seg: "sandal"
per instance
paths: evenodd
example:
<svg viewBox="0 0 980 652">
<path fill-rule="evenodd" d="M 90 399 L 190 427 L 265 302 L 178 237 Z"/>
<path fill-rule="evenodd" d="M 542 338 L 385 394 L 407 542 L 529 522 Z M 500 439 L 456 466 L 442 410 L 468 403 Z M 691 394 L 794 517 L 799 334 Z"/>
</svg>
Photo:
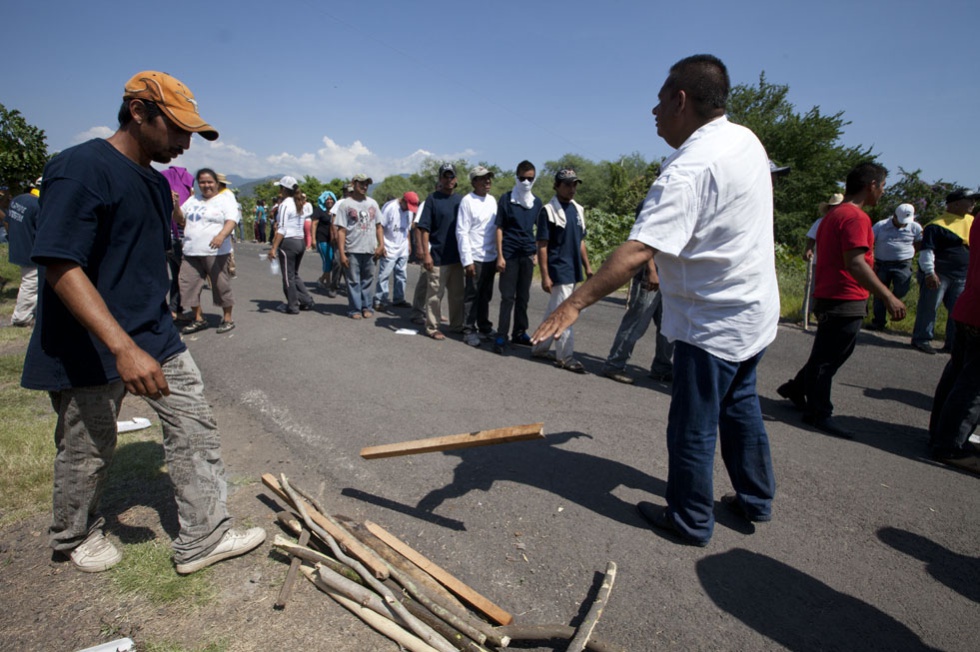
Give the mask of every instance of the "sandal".
<svg viewBox="0 0 980 652">
<path fill-rule="evenodd" d="M 436 332 L 430 333 L 428 335 L 429 337 L 435 340 L 440 341 L 447 339 L 446 338 L 444 334 L 439 331 L 434 331 Z"/>
<path fill-rule="evenodd" d="M 580 374 L 586 374 L 586 368 L 577 360 L 572 359 L 568 362 L 558 361 L 554 362 L 556 367 Z"/>
<path fill-rule="evenodd" d="M 353 313 L 350 313 L 349 316 L 350 318 L 355 320 L 359 320 L 363 318 L 361 313 L 355 313 L 357 312 Z"/>
<path fill-rule="evenodd" d="M 235 321 L 222 321 L 218 328 L 216 329 L 216 333 L 221 334 L 229 331 L 235 328 Z"/>
<path fill-rule="evenodd" d="M 190 334 L 195 333 L 208 328 L 208 323 L 204 320 L 196 320 L 198 321 L 193 321 L 189 324 L 181 329 L 181 334 Z"/>
<path fill-rule="evenodd" d="M 363 318 L 368 319 L 373 318 L 374 314 L 375 313 L 371 310 L 366 309 L 362 311 L 362 314 Z"/>
</svg>

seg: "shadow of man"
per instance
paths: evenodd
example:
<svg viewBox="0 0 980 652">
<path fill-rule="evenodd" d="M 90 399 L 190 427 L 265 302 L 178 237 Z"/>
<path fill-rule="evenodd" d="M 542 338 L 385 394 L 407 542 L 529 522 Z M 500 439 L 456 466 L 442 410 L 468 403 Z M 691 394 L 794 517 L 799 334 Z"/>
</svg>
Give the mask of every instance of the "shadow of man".
<svg viewBox="0 0 980 652">
<path fill-rule="evenodd" d="M 704 590 L 718 607 L 731 614 L 756 631 L 790 650 L 932 650 L 907 626 L 868 603 L 833 589 L 817 579 L 772 558 L 741 549 L 734 550 L 703 558 L 696 563 L 696 570 Z"/>
<path fill-rule="evenodd" d="M 926 570 L 934 579 L 972 601 L 980 603 L 980 558 L 956 553 L 925 537 L 902 529 L 891 527 L 885 527 L 878 530 L 877 535 L 882 542 L 899 551 L 926 563 Z"/>
</svg>

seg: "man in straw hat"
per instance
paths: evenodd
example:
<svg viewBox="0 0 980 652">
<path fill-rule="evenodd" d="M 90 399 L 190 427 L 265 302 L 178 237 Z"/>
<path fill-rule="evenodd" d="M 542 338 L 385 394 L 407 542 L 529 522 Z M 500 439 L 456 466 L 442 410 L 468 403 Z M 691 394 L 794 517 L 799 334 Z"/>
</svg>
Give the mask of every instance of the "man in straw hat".
<svg viewBox="0 0 980 652">
<path fill-rule="evenodd" d="M 192 132 L 214 141 L 219 133 L 201 118 L 193 93 L 175 77 L 148 70 L 132 77 L 125 86 L 117 131 L 107 139 L 95 139 L 61 152 L 46 165 L 33 261 L 42 268 L 37 326 L 29 345 L 22 380 L 24 387 L 47 391 L 57 415 L 52 524 L 49 530 L 50 545 L 83 572 L 103 572 L 120 561 L 122 553 L 105 537 L 98 505 L 116 445 L 116 418 L 126 392 L 142 397 L 159 414 L 163 429 L 166 464 L 175 490 L 180 530 L 173 544 L 177 573 L 186 574 L 256 548 L 266 537 L 264 529 L 232 530 L 233 520 L 226 510 L 226 483 L 217 426 L 203 390 L 202 376 L 174 326 L 166 300 L 169 285 L 166 262 L 173 200 L 169 184 L 150 163 L 168 163 L 189 148 Z"/>
</svg>

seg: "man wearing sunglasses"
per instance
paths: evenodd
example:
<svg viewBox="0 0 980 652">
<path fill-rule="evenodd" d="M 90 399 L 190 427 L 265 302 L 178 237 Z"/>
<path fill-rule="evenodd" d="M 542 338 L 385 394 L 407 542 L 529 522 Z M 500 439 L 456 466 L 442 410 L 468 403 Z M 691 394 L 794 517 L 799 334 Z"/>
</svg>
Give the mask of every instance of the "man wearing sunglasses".
<svg viewBox="0 0 980 652">
<path fill-rule="evenodd" d="M 45 167 L 33 261 L 41 267 L 40 298 L 36 327 L 29 345 L 22 378 L 23 387 L 47 391 L 58 418 L 55 434 L 57 450 L 54 468 L 53 521 L 48 533 L 50 545 L 83 572 L 101 572 L 117 564 L 123 555 L 103 534 L 104 520 L 97 509 L 116 445 L 118 412 L 126 392 L 142 397 L 159 415 L 163 430 L 165 458 L 176 496 L 180 530 L 173 544 L 177 572 L 184 575 L 258 547 L 267 536 L 261 527 L 237 531 L 226 508 L 226 482 L 217 425 L 203 390 L 201 374 L 175 328 L 166 299 L 169 288 L 166 254 L 170 244 L 173 197 L 166 178 L 150 166 L 151 162 L 167 164 L 190 146 L 192 132 L 214 141 L 219 133 L 200 117 L 194 95 L 181 82 L 163 73 L 148 71 L 135 75 L 125 86 L 117 131 L 107 139 L 95 139 L 61 152 Z"/>
</svg>

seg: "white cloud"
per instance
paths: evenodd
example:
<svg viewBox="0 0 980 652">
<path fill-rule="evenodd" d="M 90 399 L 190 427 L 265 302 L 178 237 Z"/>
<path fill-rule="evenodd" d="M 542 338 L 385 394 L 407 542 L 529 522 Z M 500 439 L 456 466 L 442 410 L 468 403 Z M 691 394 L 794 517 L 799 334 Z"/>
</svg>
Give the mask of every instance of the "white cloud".
<svg viewBox="0 0 980 652">
<path fill-rule="evenodd" d="M 113 134 L 114 130 L 106 126 L 94 126 L 87 130 L 76 135 L 72 140 L 72 144 L 78 144 L 96 138 L 107 138 Z"/>
<path fill-rule="evenodd" d="M 294 153 L 285 152 L 263 157 L 240 146 L 223 141 L 209 142 L 195 135 L 189 150 L 173 163 L 192 171 L 204 167 L 209 167 L 225 174 L 235 174 L 247 178 L 257 178 L 277 174 L 287 174 L 300 178 L 311 175 L 325 181 L 335 178 L 347 178 L 362 171 L 378 181 L 390 175 L 415 172 L 426 158 L 437 158 L 441 160 L 472 159 L 477 153 L 468 149 L 461 152 L 436 154 L 424 149 L 418 149 L 405 156 L 396 158 L 383 158 L 373 152 L 358 139 L 348 146 L 340 145 L 327 136 L 322 139 L 323 146 L 314 152 Z M 114 130 L 101 126 L 92 128 L 76 136 L 75 143 L 95 137 L 108 137 Z"/>
</svg>

